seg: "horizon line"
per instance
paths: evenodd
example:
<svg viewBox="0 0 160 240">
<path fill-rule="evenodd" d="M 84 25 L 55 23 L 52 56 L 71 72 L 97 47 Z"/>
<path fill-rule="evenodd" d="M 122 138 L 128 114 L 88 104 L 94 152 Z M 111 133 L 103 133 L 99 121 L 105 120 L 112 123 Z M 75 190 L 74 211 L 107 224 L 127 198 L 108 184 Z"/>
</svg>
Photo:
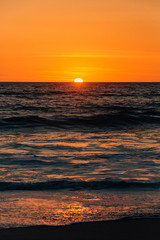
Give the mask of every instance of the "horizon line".
<svg viewBox="0 0 160 240">
<path fill-rule="evenodd" d="M 160 83 L 160 81 L 84 81 L 81 83 L 79 84 L 88 83 Z M 0 81 L 0 83 L 72 83 L 76 84 L 75 83 L 74 81 Z"/>
</svg>

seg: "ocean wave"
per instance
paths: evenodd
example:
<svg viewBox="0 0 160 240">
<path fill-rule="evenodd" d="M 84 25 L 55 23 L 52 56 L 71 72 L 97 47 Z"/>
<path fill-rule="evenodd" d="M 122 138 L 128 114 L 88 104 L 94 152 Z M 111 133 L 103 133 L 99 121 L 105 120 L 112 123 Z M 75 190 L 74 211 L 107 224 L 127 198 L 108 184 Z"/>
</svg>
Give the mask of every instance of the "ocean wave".
<svg viewBox="0 0 160 240">
<path fill-rule="evenodd" d="M 75 127 L 83 127 L 85 128 L 90 126 L 91 127 L 97 128 L 106 127 L 119 127 L 134 126 L 147 124 L 151 125 L 152 124 L 160 124 L 160 115 L 156 114 L 146 114 L 148 113 L 144 114 L 138 113 L 140 114 L 135 114 L 128 112 L 123 111 L 119 112 L 113 112 L 106 114 L 97 114 L 90 116 L 69 116 L 71 117 L 66 116 L 62 116 L 57 118 L 51 117 L 42 117 L 34 115 L 21 116 L 15 117 L 2 118 L 0 121 L 0 126 L 9 127 L 37 127 L 41 126 L 48 127 L 56 127 L 58 128 L 70 126 Z"/>
<path fill-rule="evenodd" d="M 44 182 L 25 183 L 17 182 L 0 182 L 0 191 L 19 190 L 23 190 L 23 191 L 27 190 L 32 191 L 56 190 L 70 189 L 71 190 L 95 190 L 114 189 L 134 189 L 132 188 L 139 189 L 159 189 L 160 187 L 160 182 L 152 182 L 124 181 L 114 181 L 107 179 L 103 180 L 87 181 L 81 181 L 67 180 L 63 179 L 65 180 L 59 180 Z"/>
</svg>

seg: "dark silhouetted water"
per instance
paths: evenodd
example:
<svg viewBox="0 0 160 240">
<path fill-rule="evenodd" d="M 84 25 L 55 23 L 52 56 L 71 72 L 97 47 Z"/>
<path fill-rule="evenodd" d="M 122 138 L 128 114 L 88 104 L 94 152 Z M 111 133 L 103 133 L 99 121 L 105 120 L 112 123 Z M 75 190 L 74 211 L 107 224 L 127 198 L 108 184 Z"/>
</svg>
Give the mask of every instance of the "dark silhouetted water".
<svg viewBox="0 0 160 240">
<path fill-rule="evenodd" d="M 158 194 L 160 185 L 160 83 L 85 83 L 81 84 L 69 83 L 0 83 L 0 190 L 3 197 L 2 201 L 8 199 L 9 193 L 16 194 L 17 190 L 21 190 L 21 194 L 33 194 L 33 190 L 41 192 L 51 191 L 55 197 L 57 189 L 61 195 L 65 189 L 70 195 L 70 190 L 77 192 L 85 191 L 89 194 L 99 191 L 104 196 L 99 199 L 105 199 L 106 195 L 106 191 L 128 191 L 130 195 L 135 191 L 149 191 L 148 199 L 154 193 Z M 2 213 L 3 219 L 3 225 L 0 220 L 1 226 L 21 226 L 17 219 L 9 223 Z M 67 223 L 70 221 L 58 221 L 52 219 L 47 224 L 62 223 Z M 25 225 L 43 223 L 37 220 L 34 222 L 27 222 Z M 158 214 L 159 205 L 150 213 Z M 148 201 L 148 206 L 153 205 L 153 199 Z M 80 221 L 86 219 L 95 220 L 91 218 L 84 218 L 72 221 Z M 103 205 L 101 200 L 99 207 Z M 8 205 L 8 209 L 11 209 L 11 205 Z M 117 216 L 125 216 L 125 213 Z M 94 212 L 91 216 L 95 216 Z M 103 215 L 102 219 L 106 219 Z M 137 215 L 140 215 L 139 210 Z"/>
</svg>

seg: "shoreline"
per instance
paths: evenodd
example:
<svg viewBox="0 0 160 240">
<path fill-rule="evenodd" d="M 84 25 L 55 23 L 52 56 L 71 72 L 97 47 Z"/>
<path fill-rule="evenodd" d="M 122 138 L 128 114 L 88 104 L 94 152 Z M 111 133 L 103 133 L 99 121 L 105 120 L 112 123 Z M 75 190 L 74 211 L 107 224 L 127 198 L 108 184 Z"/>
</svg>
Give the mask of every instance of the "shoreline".
<svg viewBox="0 0 160 240">
<path fill-rule="evenodd" d="M 85 240 L 104 239 L 111 240 L 118 239 L 135 240 L 139 239 L 143 240 L 156 239 L 158 240 L 160 235 L 160 218 L 143 218 L 131 219 L 125 218 L 125 219 L 106 221 L 84 222 L 77 223 L 73 223 L 68 225 L 58 226 L 32 226 L 28 227 L 6 228 L 0 228 L 0 240 L 9 240 L 13 239 L 18 240 L 48 240 L 53 239 L 62 240 L 67 239 L 74 240 L 72 239 Z"/>
</svg>

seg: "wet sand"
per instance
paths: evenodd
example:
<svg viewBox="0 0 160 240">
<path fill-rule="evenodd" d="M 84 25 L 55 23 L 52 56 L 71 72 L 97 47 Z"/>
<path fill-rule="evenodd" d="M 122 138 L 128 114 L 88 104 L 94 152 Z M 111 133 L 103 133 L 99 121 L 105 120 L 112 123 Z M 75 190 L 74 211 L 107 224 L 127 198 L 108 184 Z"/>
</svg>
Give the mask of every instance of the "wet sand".
<svg viewBox="0 0 160 240">
<path fill-rule="evenodd" d="M 160 219 L 132 219 L 134 220 L 128 219 L 123 220 L 95 222 L 77 223 L 65 226 L 41 226 L 27 227 L 7 229 L 0 229 L 0 240 L 49 240 L 53 239 L 58 240 L 95 240 L 93 239 L 99 240 L 103 239 L 110 240 L 143 240 L 143 239 L 147 240 L 152 239 L 152 240 L 160 238 Z"/>
</svg>

